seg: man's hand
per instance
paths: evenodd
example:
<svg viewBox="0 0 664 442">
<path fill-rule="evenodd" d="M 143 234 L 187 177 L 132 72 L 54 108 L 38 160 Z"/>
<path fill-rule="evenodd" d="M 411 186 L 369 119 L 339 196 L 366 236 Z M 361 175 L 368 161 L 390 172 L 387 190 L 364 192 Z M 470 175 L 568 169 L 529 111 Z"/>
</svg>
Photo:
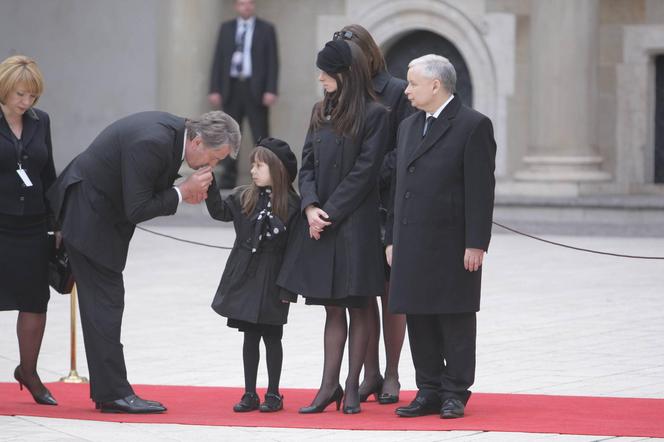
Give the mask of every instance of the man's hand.
<svg viewBox="0 0 664 442">
<path fill-rule="evenodd" d="M 222 97 L 220 93 L 212 93 L 208 95 L 208 100 L 211 106 L 216 109 L 220 109 L 222 105 L 223 101 Z"/>
<path fill-rule="evenodd" d="M 190 204 L 197 204 L 207 198 L 207 190 L 212 181 L 212 171 L 211 167 L 207 166 L 199 169 L 178 186 L 183 200 L 184 201 Z"/>
<path fill-rule="evenodd" d="M 265 92 L 263 95 L 262 100 L 264 106 L 269 107 L 275 104 L 277 100 L 277 95 L 269 92 Z"/>
<path fill-rule="evenodd" d="M 393 245 L 388 245 L 385 249 L 385 253 L 387 262 L 390 267 L 392 266 L 392 259 Z"/>
<path fill-rule="evenodd" d="M 320 239 L 320 234 L 324 229 L 326 227 L 332 223 L 328 221 L 329 217 L 328 214 L 320 208 L 312 205 L 310 205 L 304 210 L 308 220 L 310 237 L 317 240 Z"/>
<path fill-rule="evenodd" d="M 480 268 L 482 264 L 485 251 L 481 249 L 468 248 L 465 250 L 464 263 L 464 268 L 471 272 L 476 271 Z"/>
</svg>

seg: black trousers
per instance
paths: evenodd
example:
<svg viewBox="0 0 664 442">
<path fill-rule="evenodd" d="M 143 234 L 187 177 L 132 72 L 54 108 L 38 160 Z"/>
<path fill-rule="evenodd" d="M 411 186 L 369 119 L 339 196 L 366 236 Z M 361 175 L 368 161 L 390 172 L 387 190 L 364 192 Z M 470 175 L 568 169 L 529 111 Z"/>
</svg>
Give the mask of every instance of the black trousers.
<svg viewBox="0 0 664 442">
<path fill-rule="evenodd" d="M 76 283 L 79 302 L 80 315 L 90 379 L 90 396 L 93 401 L 100 402 L 112 401 L 133 394 L 133 390 L 128 381 L 122 345 L 120 341 L 122 320 L 124 305 L 124 286 L 122 273 L 116 272 L 100 265 L 70 246 L 65 242 Z"/>
<path fill-rule="evenodd" d="M 418 396 L 424 397 L 432 401 L 443 401 L 449 398 L 455 398 L 467 403 L 471 393 L 469 389 L 474 382 L 476 359 L 476 313 L 461 313 L 459 314 L 407 315 L 407 326 L 412 357 L 416 373 L 416 384 L 418 388 Z"/>
<path fill-rule="evenodd" d="M 251 131 L 255 142 L 262 138 L 269 136 L 268 117 L 268 107 L 264 106 L 253 97 L 250 88 L 250 80 L 231 79 L 231 91 L 228 97 L 223 97 L 224 101 L 222 104 L 224 111 L 234 119 L 242 126 L 245 115 L 248 119 Z M 230 188 L 235 186 L 237 178 L 237 161 L 229 156 L 221 161 L 224 170 L 219 187 Z"/>
</svg>

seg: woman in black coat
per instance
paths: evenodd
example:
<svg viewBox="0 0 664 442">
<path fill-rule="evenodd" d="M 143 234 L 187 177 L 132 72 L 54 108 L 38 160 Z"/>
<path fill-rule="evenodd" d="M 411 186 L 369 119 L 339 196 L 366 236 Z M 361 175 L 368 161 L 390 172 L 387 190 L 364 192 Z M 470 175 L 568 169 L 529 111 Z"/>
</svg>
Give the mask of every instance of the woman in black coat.
<svg viewBox="0 0 664 442">
<path fill-rule="evenodd" d="M 407 85 L 406 81 L 392 76 L 387 71 L 383 54 L 371 35 L 363 26 L 352 24 L 335 33 L 333 38 L 340 38 L 356 42 L 367 58 L 371 72 L 373 88 L 380 102 L 390 110 L 385 156 L 382 165 L 379 179 L 381 227 L 384 232 L 390 198 L 392 175 L 396 160 L 396 134 L 399 124 L 414 111 L 404 92 Z M 369 307 L 370 311 L 369 318 L 370 322 L 367 352 L 364 363 L 364 378 L 359 390 L 361 401 L 366 401 L 369 396 L 373 394 L 380 404 L 398 403 L 400 388 L 398 368 L 401 351 L 405 337 L 406 321 L 405 315 L 391 313 L 388 308 L 388 299 L 389 287 L 386 281 L 385 294 L 381 297 L 382 305 L 382 319 L 386 366 L 384 379 L 381 375 L 379 363 L 380 317 L 376 300 L 371 298 Z M 386 277 L 389 281 L 389 266 L 385 262 Z"/>
<path fill-rule="evenodd" d="M 51 226 L 48 207 L 44 193 L 55 180 L 55 171 L 52 152 L 49 116 L 43 111 L 33 108 L 43 90 L 43 77 L 34 61 L 24 56 L 11 56 L 0 64 L 0 310 L 18 310 L 17 328 L 20 362 L 13 373 L 20 386 L 26 386 L 37 403 L 47 405 L 57 405 L 56 401 L 41 381 L 37 373 L 37 361 L 45 328 L 47 306 L 50 295 L 47 272 L 49 255 L 49 243 L 47 233 Z"/>
<path fill-rule="evenodd" d="M 324 370 L 320 390 L 310 406 L 300 409 L 301 413 L 321 412 L 332 402 L 339 404 L 344 396 L 344 413 L 359 413 L 359 376 L 366 351 L 368 331 L 368 300 L 383 293 L 385 281 L 380 233 L 378 179 L 387 137 L 388 110 L 374 100 L 367 61 L 358 45 L 342 40 L 329 41 L 318 54 L 317 65 L 321 70 L 319 78 L 325 90 L 325 98 L 314 106 L 310 126 L 303 149 L 301 168 L 299 174 L 299 188 L 302 199 L 301 206 L 307 221 L 292 237 L 278 281 L 282 287 L 305 296 L 308 304 L 324 305 L 326 309 Z M 340 369 L 347 335 L 349 335 L 349 365 L 345 397 L 339 382 Z M 350 329 L 346 321 L 346 308 L 350 316 Z"/>
</svg>

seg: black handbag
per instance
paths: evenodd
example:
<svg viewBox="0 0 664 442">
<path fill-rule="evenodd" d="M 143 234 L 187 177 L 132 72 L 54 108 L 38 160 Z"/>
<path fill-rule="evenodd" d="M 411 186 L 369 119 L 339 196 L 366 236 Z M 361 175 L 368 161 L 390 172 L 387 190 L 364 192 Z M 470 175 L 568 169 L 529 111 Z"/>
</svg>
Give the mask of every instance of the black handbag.
<svg viewBox="0 0 664 442">
<path fill-rule="evenodd" d="M 71 293 L 75 281 L 72 273 L 68 255 L 63 244 L 61 243 L 59 248 L 55 248 L 55 238 L 53 234 L 52 239 L 52 247 L 48 265 L 48 278 L 50 286 L 59 293 L 63 294 L 67 294 Z"/>
</svg>

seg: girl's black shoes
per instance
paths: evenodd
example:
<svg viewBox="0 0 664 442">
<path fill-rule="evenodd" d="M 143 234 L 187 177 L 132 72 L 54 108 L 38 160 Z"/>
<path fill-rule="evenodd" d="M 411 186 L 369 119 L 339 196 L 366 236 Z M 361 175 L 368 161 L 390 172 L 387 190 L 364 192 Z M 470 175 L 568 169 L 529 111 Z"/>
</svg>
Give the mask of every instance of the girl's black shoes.
<svg viewBox="0 0 664 442">
<path fill-rule="evenodd" d="M 258 395 L 254 392 L 255 393 L 246 392 L 242 397 L 240 402 L 234 405 L 233 411 L 238 412 L 248 412 L 259 409 L 260 401 Z"/>
<path fill-rule="evenodd" d="M 343 396 L 343 390 L 341 385 L 337 385 L 336 389 L 327 401 L 325 401 L 319 405 L 312 405 L 305 407 L 299 409 L 299 413 L 304 414 L 318 413 L 322 413 L 331 403 L 336 402 L 336 408 L 337 412 L 340 409 Z"/>
<path fill-rule="evenodd" d="M 274 412 L 279 411 L 283 409 L 283 395 L 276 394 L 267 392 L 265 395 L 265 401 L 260 405 L 259 410 L 262 412 Z"/>
</svg>

